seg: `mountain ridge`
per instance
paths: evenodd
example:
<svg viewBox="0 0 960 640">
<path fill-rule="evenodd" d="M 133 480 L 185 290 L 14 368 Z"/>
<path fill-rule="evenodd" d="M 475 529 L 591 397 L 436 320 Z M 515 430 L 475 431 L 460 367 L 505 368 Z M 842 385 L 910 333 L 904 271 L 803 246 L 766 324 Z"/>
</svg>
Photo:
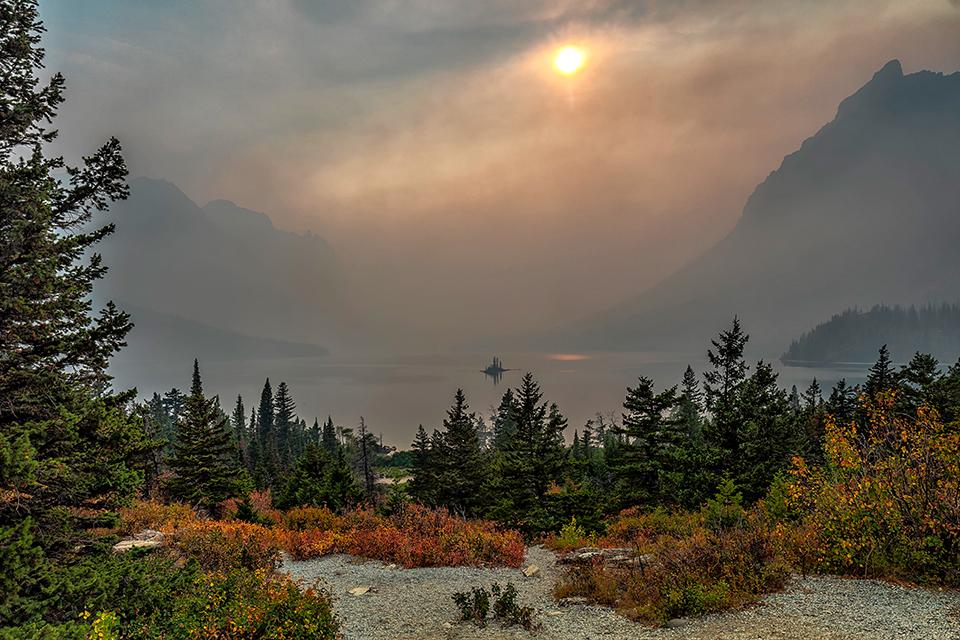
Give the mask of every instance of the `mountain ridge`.
<svg viewBox="0 0 960 640">
<path fill-rule="evenodd" d="M 960 262 L 951 248 L 960 236 L 960 84 L 960 73 L 917 72 L 905 75 L 895 59 L 882 67 L 870 81 L 839 104 L 836 117 L 808 138 L 755 188 L 733 230 L 713 247 L 658 284 L 608 310 L 578 323 L 560 339 L 569 346 L 617 350 L 683 347 L 687 340 L 704 338 L 729 323 L 733 315 L 740 315 L 761 347 L 781 352 L 783 342 L 833 310 L 885 300 L 904 304 L 959 297 Z"/>
</svg>

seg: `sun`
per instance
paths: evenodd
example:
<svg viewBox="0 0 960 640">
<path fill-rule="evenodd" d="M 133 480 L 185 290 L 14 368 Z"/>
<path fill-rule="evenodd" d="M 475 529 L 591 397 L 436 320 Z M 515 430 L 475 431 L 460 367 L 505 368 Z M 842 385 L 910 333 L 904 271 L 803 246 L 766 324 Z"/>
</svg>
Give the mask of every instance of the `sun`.
<svg viewBox="0 0 960 640">
<path fill-rule="evenodd" d="M 556 71 L 564 75 L 573 75 L 583 68 L 585 61 L 585 55 L 582 49 L 572 46 L 566 46 L 558 50 L 554 58 L 554 66 Z"/>
</svg>

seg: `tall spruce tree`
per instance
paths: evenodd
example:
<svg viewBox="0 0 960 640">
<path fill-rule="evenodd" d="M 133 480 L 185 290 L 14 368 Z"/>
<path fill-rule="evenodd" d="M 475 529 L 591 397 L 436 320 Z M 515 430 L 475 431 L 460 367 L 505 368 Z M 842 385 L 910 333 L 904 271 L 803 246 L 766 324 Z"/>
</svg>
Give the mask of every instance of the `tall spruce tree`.
<svg viewBox="0 0 960 640">
<path fill-rule="evenodd" d="M 177 426 L 177 438 L 174 449 L 174 455 L 170 465 L 176 475 L 170 484 L 170 492 L 177 498 L 190 504 L 202 506 L 209 511 L 215 511 L 220 502 L 235 495 L 239 487 L 239 470 L 228 420 L 204 394 L 197 360 L 195 360 L 190 394 L 187 398 L 184 414 Z"/>
<path fill-rule="evenodd" d="M 505 449 L 516 432 L 516 424 L 514 423 L 515 407 L 516 401 L 512 389 L 507 389 L 502 397 L 493 419 L 493 429 L 492 448 L 497 451 Z"/>
<path fill-rule="evenodd" d="M 856 387 L 848 386 L 845 378 L 841 378 L 832 389 L 830 395 L 824 405 L 825 410 L 838 424 L 847 424 L 855 417 L 858 406 Z"/>
<path fill-rule="evenodd" d="M 445 468 L 441 472 L 437 489 L 438 501 L 457 513 L 473 516 L 479 513 L 483 493 L 482 489 L 486 478 L 486 462 L 481 450 L 475 414 L 470 413 L 463 389 L 458 389 L 455 395 L 453 404 L 449 409 L 443 423 L 446 452 Z"/>
<path fill-rule="evenodd" d="M 277 480 L 280 469 L 274 419 L 274 412 L 273 393 L 269 378 L 267 378 L 264 384 L 257 413 L 257 439 L 254 449 L 255 455 L 253 456 L 254 480 L 258 487 L 263 488 L 269 487 Z"/>
<path fill-rule="evenodd" d="M 245 409 L 243 404 L 242 397 L 238 394 L 237 399 L 231 418 L 234 436 L 234 441 L 238 451 L 238 458 L 242 464 L 246 464 L 247 436 L 247 430 Z"/>
<path fill-rule="evenodd" d="M 874 365 L 870 368 L 867 378 L 864 384 L 864 391 L 869 399 L 873 399 L 877 394 L 895 389 L 897 385 L 897 376 L 886 343 L 880 348 L 878 358 Z"/>
<path fill-rule="evenodd" d="M 438 470 L 432 455 L 432 443 L 422 424 L 418 428 L 416 438 L 412 444 L 412 467 L 411 471 L 413 478 L 409 483 L 408 490 L 411 498 L 424 505 L 435 506 L 438 475 Z"/>
<path fill-rule="evenodd" d="M 689 438 L 696 439 L 700 437 L 702 428 L 703 396 L 697 377 L 692 367 L 688 365 L 683 375 L 677 413 L 677 418 L 680 423 L 684 427 Z"/>
<path fill-rule="evenodd" d="M 711 414 L 711 419 L 705 429 L 705 435 L 709 443 L 716 449 L 723 467 L 731 468 L 737 465 L 740 445 L 738 432 L 740 421 L 738 414 L 740 388 L 746 377 L 748 367 L 744 359 L 744 348 L 750 337 L 742 330 L 738 317 L 735 317 L 730 328 L 721 332 L 717 339 L 712 340 L 712 348 L 708 350 L 708 359 L 712 369 L 704 373 L 705 383 L 704 387 L 706 407 Z"/>
<path fill-rule="evenodd" d="M 58 73 L 45 82 L 39 77 L 45 53 L 39 44 L 43 30 L 34 0 L 3 0 L 0 4 L 0 198 L 0 565 L 0 627 L 40 620 L 58 596 L 47 569 L 89 551 L 87 529 L 108 524 L 105 513 L 127 499 L 142 486 L 146 451 L 154 445 L 145 438 L 142 422 L 129 408 L 130 394 L 113 394 L 109 389 L 108 360 L 120 348 L 131 325 L 129 317 L 110 303 L 94 315 L 91 300 L 94 283 L 107 271 L 92 247 L 115 230 L 112 225 L 97 226 L 96 216 L 127 194 L 126 171 L 119 143 L 113 138 L 76 168 L 47 153 L 58 135 L 51 125 L 63 100 L 64 78 Z"/>
<path fill-rule="evenodd" d="M 642 504 L 650 505 L 674 501 L 675 488 L 679 485 L 682 472 L 682 449 L 687 438 L 684 427 L 674 416 L 679 403 L 675 386 L 656 394 L 653 381 L 646 377 L 639 377 L 637 387 L 627 389 L 621 426 L 615 432 L 622 436 L 623 446 L 615 471 L 619 480 L 619 493 L 625 505 Z"/>
<path fill-rule="evenodd" d="M 731 468 L 737 485 L 749 499 L 754 500 L 765 494 L 776 474 L 786 467 L 792 455 L 803 451 L 803 435 L 798 423 L 798 414 L 792 409 L 789 397 L 778 385 L 778 377 L 772 366 L 761 361 L 757 365 L 754 372 L 742 385 L 739 395 L 739 414 L 742 420 L 739 429 L 740 448 L 737 465 Z"/>
<path fill-rule="evenodd" d="M 273 401 L 274 421 L 274 432 L 277 454 L 281 470 L 285 470 L 291 467 L 296 448 L 296 427 L 295 404 L 286 382 L 281 381 L 276 390 Z"/>
<path fill-rule="evenodd" d="M 339 448 L 339 443 L 337 437 L 336 430 L 331 416 L 329 415 L 322 428 L 321 441 L 322 448 L 330 454 L 333 455 Z"/>
<path fill-rule="evenodd" d="M 524 522 L 536 517 L 538 512 L 542 512 L 547 492 L 552 484 L 562 480 L 567 453 L 563 437 L 566 422 L 556 405 L 548 405 L 542 401 L 542 391 L 531 373 L 526 373 L 517 392 L 512 418 L 516 431 L 504 449 L 500 465 L 500 477 L 501 495 L 496 510 L 500 517 L 527 528 Z"/>
<path fill-rule="evenodd" d="M 897 377 L 897 385 L 901 392 L 897 399 L 900 410 L 907 414 L 914 414 L 921 405 L 926 405 L 943 414 L 948 403 L 948 397 L 943 388 L 939 361 L 930 354 L 924 354 L 917 352 L 912 358 L 909 363 L 900 370 Z"/>
</svg>

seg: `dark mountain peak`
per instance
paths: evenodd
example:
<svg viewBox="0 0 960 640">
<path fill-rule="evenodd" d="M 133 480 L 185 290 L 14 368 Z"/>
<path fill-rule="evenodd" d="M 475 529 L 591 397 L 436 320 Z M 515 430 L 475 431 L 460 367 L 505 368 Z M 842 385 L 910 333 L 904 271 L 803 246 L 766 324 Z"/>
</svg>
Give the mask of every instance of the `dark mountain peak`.
<svg viewBox="0 0 960 640">
<path fill-rule="evenodd" d="M 168 204 L 191 208 L 196 208 L 195 203 L 178 187 L 173 183 L 164 179 L 139 176 L 131 179 L 128 182 L 132 195 L 149 197 L 151 199 L 162 200 Z"/>
<path fill-rule="evenodd" d="M 877 72 L 873 76 L 872 82 L 882 81 L 888 77 L 895 78 L 903 77 L 903 72 L 901 62 L 897 59 L 893 59 L 888 62 Z"/>
</svg>

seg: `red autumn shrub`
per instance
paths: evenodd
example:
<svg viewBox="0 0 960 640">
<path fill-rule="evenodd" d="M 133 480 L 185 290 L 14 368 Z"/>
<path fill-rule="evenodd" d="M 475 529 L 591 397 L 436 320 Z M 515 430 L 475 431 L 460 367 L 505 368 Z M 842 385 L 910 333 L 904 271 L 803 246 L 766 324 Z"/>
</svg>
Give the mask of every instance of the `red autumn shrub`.
<svg viewBox="0 0 960 640">
<path fill-rule="evenodd" d="M 370 509 L 358 509 L 339 517 L 319 509 L 304 509 L 288 512 L 286 521 L 291 528 L 284 535 L 285 548 L 293 558 L 302 559 L 333 553 L 342 553 L 390 562 L 407 567 L 472 565 L 477 566 L 507 565 L 518 566 L 523 562 L 525 546 L 520 535 L 514 531 L 503 531 L 490 522 L 458 518 L 445 511 L 410 506 L 400 514 L 388 517 L 378 516 Z M 310 523 L 318 524 L 316 528 L 308 527 Z"/>
</svg>

